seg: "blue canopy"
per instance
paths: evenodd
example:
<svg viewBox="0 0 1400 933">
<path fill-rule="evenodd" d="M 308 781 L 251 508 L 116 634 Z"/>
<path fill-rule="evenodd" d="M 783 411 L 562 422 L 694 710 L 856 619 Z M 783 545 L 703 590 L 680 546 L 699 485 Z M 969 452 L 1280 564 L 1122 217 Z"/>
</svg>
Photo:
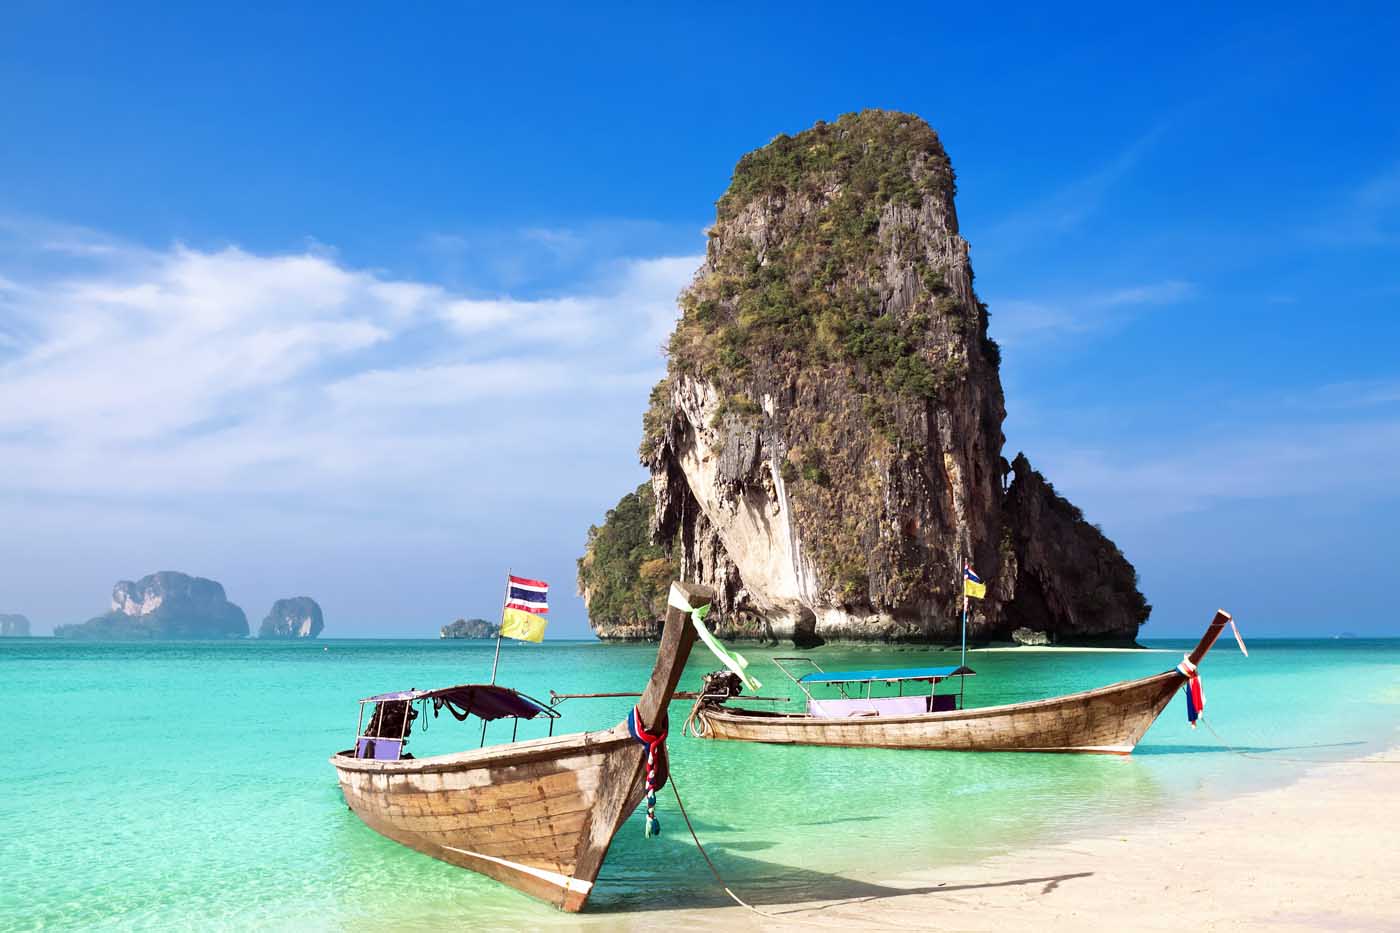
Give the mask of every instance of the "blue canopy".
<svg viewBox="0 0 1400 933">
<path fill-rule="evenodd" d="M 960 674 L 969 675 L 976 673 L 969 669 L 957 667 L 942 667 L 938 668 L 917 668 L 832 672 L 814 672 L 801 676 L 800 683 L 845 683 L 875 681 L 890 682 L 912 680 L 925 680 L 935 682 Z"/>
</svg>

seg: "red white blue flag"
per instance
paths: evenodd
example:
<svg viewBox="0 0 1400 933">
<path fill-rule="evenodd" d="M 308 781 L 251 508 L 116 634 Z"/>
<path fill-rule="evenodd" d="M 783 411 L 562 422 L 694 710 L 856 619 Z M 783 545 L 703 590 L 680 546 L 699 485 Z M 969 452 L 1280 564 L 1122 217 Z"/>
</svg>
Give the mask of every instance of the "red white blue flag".
<svg viewBox="0 0 1400 933">
<path fill-rule="evenodd" d="M 506 637 L 538 643 L 543 640 L 547 619 L 548 606 L 547 602 L 548 584 L 542 581 L 509 575 L 500 635 Z"/>
<path fill-rule="evenodd" d="M 508 592 L 506 602 L 506 607 L 537 614 L 546 614 L 548 610 L 547 602 L 548 584 L 544 582 L 510 575 L 508 579 Z"/>
</svg>

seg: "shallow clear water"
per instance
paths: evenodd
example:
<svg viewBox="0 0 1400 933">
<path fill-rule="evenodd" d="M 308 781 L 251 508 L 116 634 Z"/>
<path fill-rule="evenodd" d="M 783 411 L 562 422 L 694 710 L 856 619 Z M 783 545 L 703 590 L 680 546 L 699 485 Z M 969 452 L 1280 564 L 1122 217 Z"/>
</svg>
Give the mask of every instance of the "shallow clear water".
<svg viewBox="0 0 1400 933">
<path fill-rule="evenodd" d="M 345 808 L 327 756 L 351 743 L 359 697 L 386 690 L 484 680 L 489 674 L 493 644 L 458 641 L 330 641 L 306 643 L 79 644 L 42 639 L 0 639 L 0 705 L 7 719 L 0 825 L 0 929 L 79 927 L 335 929 L 393 926 L 564 927 L 641 923 L 652 908 L 726 904 L 689 839 L 668 789 L 659 799 L 663 838 L 647 840 L 635 816 L 616 838 L 586 914 L 567 917 L 487 879 L 422 856 L 376 835 Z M 1205 729 L 1191 731 L 1178 695 L 1131 757 L 937 753 L 780 747 L 671 738 L 674 773 L 697 830 L 731 885 L 755 903 L 818 896 L 878 896 L 880 879 L 1099 829 L 1163 808 L 1208 807 L 1212 799 L 1292 779 L 1302 765 L 1230 755 Z M 1208 717 L 1226 741 L 1269 758 L 1331 759 L 1375 753 L 1400 740 L 1400 640 L 1255 641 L 1244 659 L 1226 635 L 1203 665 Z M 1190 643 L 1154 642 L 1172 653 L 974 653 L 966 693 L 971 706 L 1055 695 L 1166 670 Z M 655 657 L 655 647 L 570 643 L 506 644 L 499 680 L 533 694 L 640 689 Z M 955 664 L 956 654 L 891 648 L 824 648 L 816 654 L 824 668 Z M 610 726 L 626 715 L 628 700 L 576 700 L 565 703 L 561 732 Z M 475 746 L 480 730 L 443 718 L 413 739 L 417 756 Z M 788 693 L 766 650 L 745 648 L 768 693 Z M 698 645 L 681 687 L 689 689 L 716 663 Z M 526 723 L 520 738 L 543 734 L 543 726 Z M 491 740 L 508 740 L 509 726 L 496 725 Z M 674 705 L 676 732 L 687 706 Z"/>
</svg>

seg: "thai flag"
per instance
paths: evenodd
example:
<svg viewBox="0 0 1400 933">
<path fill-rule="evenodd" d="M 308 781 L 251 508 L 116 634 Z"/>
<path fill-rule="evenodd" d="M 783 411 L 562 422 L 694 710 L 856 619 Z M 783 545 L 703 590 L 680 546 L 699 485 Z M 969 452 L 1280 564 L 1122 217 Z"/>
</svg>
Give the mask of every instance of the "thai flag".
<svg viewBox="0 0 1400 933">
<path fill-rule="evenodd" d="M 969 564 L 965 564 L 964 573 L 966 579 L 978 584 L 983 582 L 981 579 L 970 566 Z"/>
<path fill-rule="evenodd" d="M 547 600 L 548 584 L 544 582 L 510 575 L 508 579 L 508 591 L 505 605 L 507 609 L 515 609 L 539 615 L 547 614 L 548 610 Z"/>
</svg>

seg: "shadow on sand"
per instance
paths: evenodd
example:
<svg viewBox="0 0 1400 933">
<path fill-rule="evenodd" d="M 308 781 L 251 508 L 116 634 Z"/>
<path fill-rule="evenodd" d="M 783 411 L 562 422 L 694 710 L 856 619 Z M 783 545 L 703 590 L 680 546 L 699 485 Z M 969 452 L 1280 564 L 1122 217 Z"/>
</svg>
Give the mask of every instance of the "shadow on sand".
<svg viewBox="0 0 1400 933">
<path fill-rule="evenodd" d="M 799 914 L 852 904 L 915 895 L 958 892 L 986 888 L 1039 885 L 1039 894 L 1048 894 L 1067 881 L 1092 876 L 1090 872 L 998 880 L 975 884 L 947 884 L 895 886 L 863 881 L 805 868 L 768 862 L 735 852 L 733 846 L 706 846 L 720 874 L 739 896 L 754 907 L 778 907 L 777 914 Z M 733 902 L 712 875 L 688 837 L 664 839 L 656 849 L 653 865 L 667 865 L 670 877 L 662 893 L 638 878 L 615 875 L 605 869 L 586 912 L 603 915 L 616 913 L 734 906 Z"/>
</svg>

